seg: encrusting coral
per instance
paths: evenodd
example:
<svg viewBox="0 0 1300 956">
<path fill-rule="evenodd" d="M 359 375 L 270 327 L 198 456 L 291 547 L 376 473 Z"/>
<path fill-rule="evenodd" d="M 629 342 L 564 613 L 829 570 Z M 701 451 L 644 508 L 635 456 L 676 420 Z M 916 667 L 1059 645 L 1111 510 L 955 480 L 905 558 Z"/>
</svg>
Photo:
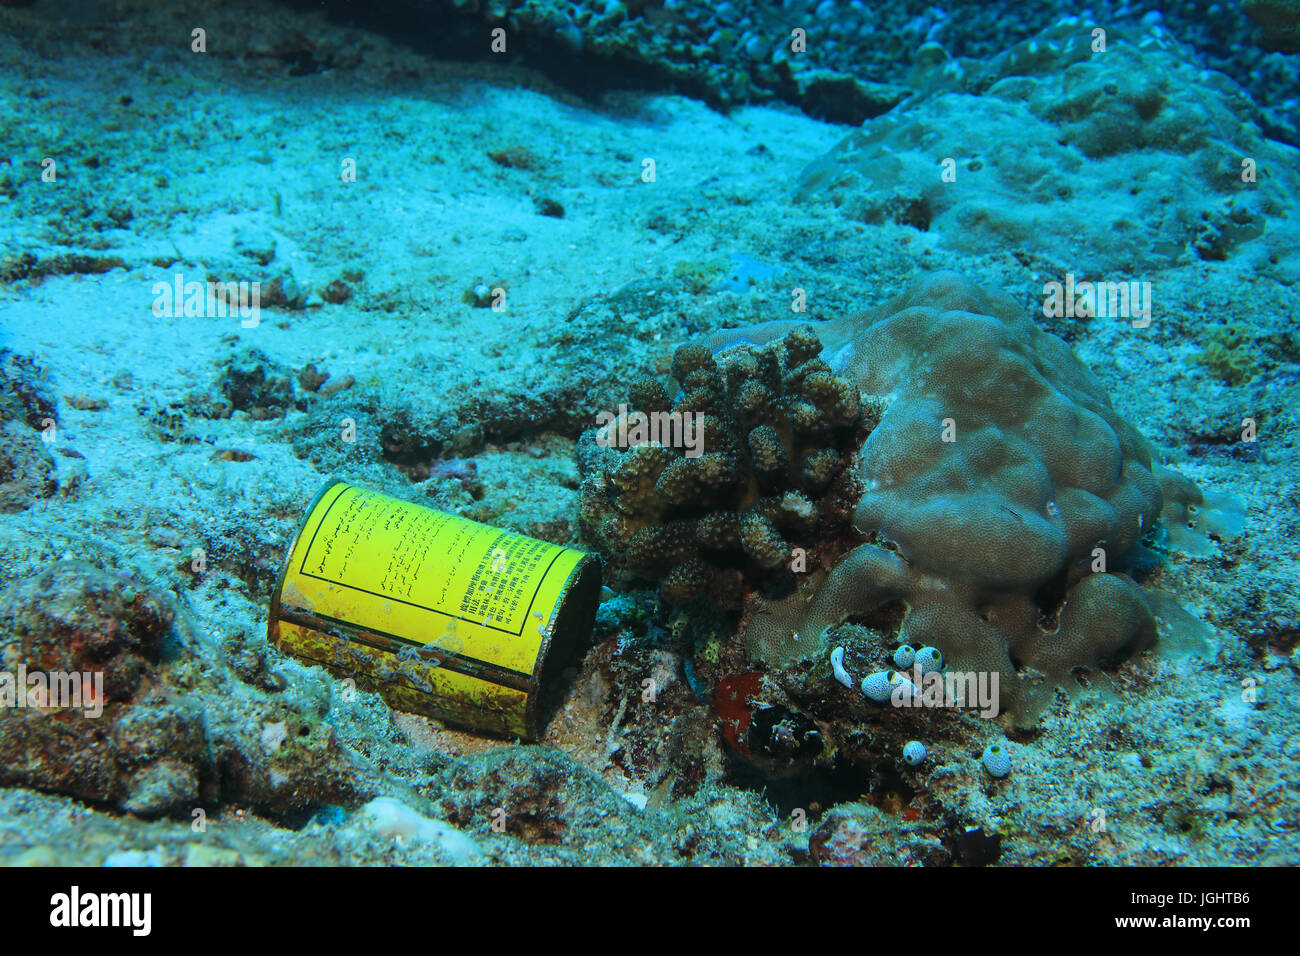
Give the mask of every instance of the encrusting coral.
<svg viewBox="0 0 1300 956">
<path fill-rule="evenodd" d="M 838 554 L 837 543 L 850 533 L 851 507 L 860 492 L 848 470 L 844 453 L 860 445 L 873 419 L 873 409 L 860 407 L 857 387 L 838 375 L 820 358 L 821 344 L 811 329 L 797 328 L 763 348 L 735 348 L 719 363 L 705 346 L 684 346 L 675 353 L 671 373 L 683 392 L 674 403 L 660 381 L 648 377 L 632 384 L 630 398 L 634 412 L 611 424 L 606 432 L 587 431 L 578 448 L 583 475 L 581 516 L 585 533 L 616 565 L 635 576 L 660 581 L 664 600 L 679 604 L 705 595 L 717 610 L 739 609 L 746 585 L 759 585 L 770 596 L 789 592 L 797 571 L 829 563 Z M 636 423 L 647 419 L 670 423 L 688 440 L 651 443 L 636 432 Z M 696 440 L 695 448 L 670 447 Z M 623 432 L 630 447 L 618 447 Z"/>
<path fill-rule="evenodd" d="M 827 653 L 826 630 L 849 620 L 863 620 L 898 602 L 906 608 L 897 637 L 903 643 L 936 645 L 953 668 L 999 674 L 1003 707 L 1026 719 L 1040 708 L 1050 684 L 1063 684 L 1075 670 L 1114 661 L 1154 643 L 1157 622 L 1145 592 L 1120 572 L 1124 556 L 1152 529 L 1169 497 L 1187 497 L 1192 486 L 1154 463 L 1150 445 L 1112 409 L 1104 389 L 1061 340 L 1038 329 L 1014 302 L 946 272 L 923 277 L 903 295 L 864 315 L 825 324 L 820 329 L 832 371 L 855 382 L 866 402 L 881 401 L 884 413 L 862 446 L 854 469 L 864 491 L 854 510 L 854 525 L 866 539 L 825 574 L 813 571 L 798 592 L 780 601 L 765 601 L 748 622 L 744 641 L 753 664 L 777 668 Z M 716 344 L 761 343 L 786 333 L 790 323 L 779 322 L 722 334 Z"/>
</svg>

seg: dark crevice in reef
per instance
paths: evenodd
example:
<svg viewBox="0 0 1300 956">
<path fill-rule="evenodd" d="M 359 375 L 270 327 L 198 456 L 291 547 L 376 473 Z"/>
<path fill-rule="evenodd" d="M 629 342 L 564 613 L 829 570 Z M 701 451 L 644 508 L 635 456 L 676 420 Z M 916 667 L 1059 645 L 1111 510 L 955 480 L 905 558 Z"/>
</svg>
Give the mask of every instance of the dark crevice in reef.
<svg viewBox="0 0 1300 956">
<path fill-rule="evenodd" d="M 416 52 L 441 58 L 466 61 L 484 58 L 480 51 L 486 51 L 486 30 L 457 15 L 450 9 L 427 2 L 409 2 L 359 3 L 353 0 L 281 0 L 281 4 L 298 12 L 322 12 L 341 26 L 368 31 L 400 43 Z"/>
<path fill-rule="evenodd" d="M 776 778 L 769 777 L 753 765 L 734 755 L 729 754 L 728 782 L 736 786 L 760 791 L 781 817 L 789 817 L 797 810 L 803 810 L 811 818 L 839 804 L 856 801 L 872 791 L 873 776 L 862 767 L 842 760 L 829 767 L 812 766 L 792 776 Z"/>
<path fill-rule="evenodd" d="M 776 705 L 755 711 L 745 739 L 748 758 L 729 752 L 729 781 L 735 785 L 761 791 L 781 816 L 788 817 L 799 809 L 815 817 L 842 803 L 867 802 L 887 813 L 898 813 L 916 797 L 916 791 L 889 761 L 879 761 L 872 766 L 838 757 L 832 761 L 818 760 L 826 747 L 816 723 L 807 716 Z"/>
<path fill-rule="evenodd" d="M 561 43 L 545 41 L 531 37 L 518 62 L 537 69 L 558 86 L 587 101 L 597 101 L 604 93 L 616 90 L 628 90 L 646 92 L 674 92 L 697 98 L 716 108 L 722 107 L 705 84 L 691 83 L 687 77 L 674 81 L 665 77 L 654 67 L 613 56 L 593 54 L 578 55 Z"/>
<path fill-rule="evenodd" d="M 1064 602 L 1071 583 L 1069 577 L 1070 568 L 1066 567 L 1058 574 L 1044 582 L 1034 594 L 1033 600 L 1040 612 L 1040 626 L 1045 631 L 1051 633 L 1056 631 L 1059 621 L 1060 610 Z M 981 615 L 986 621 L 990 619 L 982 610 Z"/>
<path fill-rule="evenodd" d="M 847 619 L 847 623 L 864 626 L 892 639 L 900 633 L 903 621 L 908 611 L 906 603 L 901 600 L 892 600 L 881 605 L 867 614 L 852 614 Z"/>
<path fill-rule="evenodd" d="M 868 802 L 879 809 L 889 813 L 898 813 L 912 801 L 917 792 L 891 763 L 882 760 L 877 766 L 870 778 L 870 788 L 866 791 Z"/>
<path fill-rule="evenodd" d="M 1000 857 L 1002 849 L 1002 835 L 995 833 L 990 835 L 985 833 L 981 827 L 963 827 L 954 823 L 953 828 L 945 838 L 944 842 L 956 860 L 964 866 L 985 866 L 995 864 Z"/>
<path fill-rule="evenodd" d="M 396 2 L 360 4 L 350 0 L 280 0 L 294 10 L 323 12 L 342 26 L 370 31 L 402 44 L 417 53 L 451 61 L 508 63 L 536 69 L 559 87 L 587 101 L 597 100 L 603 94 L 617 89 L 651 92 L 677 92 L 700 99 L 715 107 L 721 106 L 706 83 L 693 83 L 687 78 L 667 78 L 655 66 L 615 56 L 576 52 L 564 42 L 507 29 L 507 53 L 494 55 L 489 48 L 491 26 L 485 21 L 474 21 L 441 4 L 428 2 Z"/>
</svg>

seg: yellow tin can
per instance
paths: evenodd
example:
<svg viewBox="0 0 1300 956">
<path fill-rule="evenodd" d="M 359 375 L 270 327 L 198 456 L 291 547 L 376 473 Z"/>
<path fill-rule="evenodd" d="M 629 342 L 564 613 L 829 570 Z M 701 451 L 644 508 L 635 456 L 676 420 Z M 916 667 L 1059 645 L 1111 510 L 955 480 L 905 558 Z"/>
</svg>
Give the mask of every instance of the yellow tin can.
<svg viewBox="0 0 1300 956">
<path fill-rule="evenodd" d="M 317 494 L 290 548 L 269 610 L 268 639 L 280 649 L 378 691 L 393 707 L 493 734 L 535 740 L 541 731 L 543 698 L 589 638 L 601 589 L 600 563 L 588 554 L 451 515 L 342 482 L 331 482 Z"/>
</svg>

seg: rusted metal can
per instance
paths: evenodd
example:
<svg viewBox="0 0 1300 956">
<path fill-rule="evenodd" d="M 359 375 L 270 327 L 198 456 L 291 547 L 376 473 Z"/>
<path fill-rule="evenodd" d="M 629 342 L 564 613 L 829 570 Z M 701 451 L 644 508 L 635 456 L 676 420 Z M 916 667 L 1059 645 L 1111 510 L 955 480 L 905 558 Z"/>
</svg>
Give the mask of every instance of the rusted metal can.
<svg viewBox="0 0 1300 956">
<path fill-rule="evenodd" d="M 379 692 L 393 707 L 492 734 L 536 740 L 544 725 L 543 705 L 561 672 L 588 643 L 601 588 L 600 562 L 588 554 L 451 515 L 342 482 L 331 482 L 316 495 L 290 548 L 269 611 L 268 638 L 277 648 Z"/>
</svg>

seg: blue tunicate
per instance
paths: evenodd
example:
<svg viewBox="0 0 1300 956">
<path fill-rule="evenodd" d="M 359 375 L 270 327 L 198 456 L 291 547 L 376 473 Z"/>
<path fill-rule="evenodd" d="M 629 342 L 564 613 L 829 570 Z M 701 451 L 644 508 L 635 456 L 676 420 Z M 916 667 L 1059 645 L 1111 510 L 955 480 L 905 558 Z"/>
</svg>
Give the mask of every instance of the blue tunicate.
<svg viewBox="0 0 1300 956">
<path fill-rule="evenodd" d="M 982 756 L 982 762 L 986 771 L 994 778 L 1004 778 L 1011 772 L 1011 761 L 1010 754 L 1005 745 L 1000 743 L 988 745 Z"/>
<path fill-rule="evenodd" d="M 904 644 L 897 648 L 893 656 L 893 661 L 896 667 L 902 670 L 910 669 L 914 662 L 916 655 L 916 650 L 907 644 Z"/>
<path fill-rule="evenodd" d="M 891 677 L 894 672 L 878 671 L 865 676 L 861 683 L 861 691 L 868 698 L 878 703 L 883 703 L 889 700 L 892 692 L 892 684 Z"/>
<path fill-rule="evenodd" d="M 908 742 L 905 746 L 903 752 L 903 756 L 906 763 L 910 766 L 915 767 L 920 765 L 926 758 L 927 754 L 927 750 L 924 744 L 918 741 L 913 740 Z"/>
<path fill-rule="evenodd" d="M 843 646 L 837 646 L 832 652 L 830 660 L 834 677 L 839 683 L 848 688 L 852 688 L 852 679 L 848 672 L 844 669 L 843 664 L 844 649 Z"/>
<path fill-rule="evenodd" d="M 936 648 L 929 646 L 925 646 L 916 651 L 915 658 L 915 664 L 923 675 L 941 670 L 943 666 L 943 660 L 942 653 Z"/>
</svg>

